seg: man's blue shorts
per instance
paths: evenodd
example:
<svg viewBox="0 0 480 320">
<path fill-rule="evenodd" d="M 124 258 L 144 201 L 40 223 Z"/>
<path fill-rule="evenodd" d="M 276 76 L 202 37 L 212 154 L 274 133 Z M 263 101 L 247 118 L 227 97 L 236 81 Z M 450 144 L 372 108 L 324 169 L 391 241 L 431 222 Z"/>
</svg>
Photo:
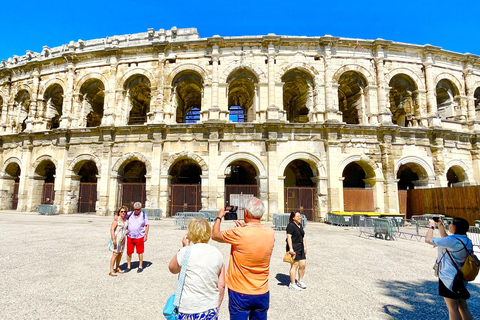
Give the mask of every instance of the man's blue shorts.
<svg viewBox="0 0 480 320">
<path fill-rule="evenodd" d="M 229 299 L 229 306 L 230 320 L 266 320 L 269 307 L 269 292 L 259 295 L 250 295 L 246 294 L 238 293 L 229 289 L 228 291 Z"/>
</svg>

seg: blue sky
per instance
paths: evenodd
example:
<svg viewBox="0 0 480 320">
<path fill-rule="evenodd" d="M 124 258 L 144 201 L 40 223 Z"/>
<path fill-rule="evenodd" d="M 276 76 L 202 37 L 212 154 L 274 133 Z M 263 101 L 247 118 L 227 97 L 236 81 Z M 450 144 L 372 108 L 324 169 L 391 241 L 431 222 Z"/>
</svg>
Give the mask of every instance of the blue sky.
<svg viewBox="0 0 480 320">
<path fill-rule="evenodd" d="M 457 2 L 445 1 L 405 0 L 401 2 L 371 0 L 357 1 L 257 1 L 245 0 L 240 2 L 230 1 L 119 1 L 57 1 L 43 2 L 26 0 L 21 2 L 5 1 L 0 8 L 0 60 L 17 55 L 24 55 L 27 50 L 41 52 L 44 45 L 51 47 L 59 46 L 79 39 L 88 40 L 117 35 L 144 32 L 149 28 L 162 29 L 196 27 L 201 37 L 222 36 L 263 35 L 274 33 L 278 35 L 321 36 L 328 34 L 341 37 L 368 39 L 383 39 L 422 45 L 429 44 L 451 51 L 480 55 L 480 1 L 466 0 Z"/>
</svg>

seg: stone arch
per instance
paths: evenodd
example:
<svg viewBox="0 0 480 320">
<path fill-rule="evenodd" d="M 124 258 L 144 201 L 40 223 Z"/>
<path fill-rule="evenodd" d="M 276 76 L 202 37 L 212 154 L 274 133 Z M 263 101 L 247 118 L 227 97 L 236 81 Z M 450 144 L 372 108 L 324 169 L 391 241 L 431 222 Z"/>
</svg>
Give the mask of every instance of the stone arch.
<svg viewBox="0 0 480 320">
<path fill-rule="evenodd" d="M 367 80 L 366 86 L 370 85 L 374 85 L 376 82 L 375 77 L 364 67 L 359 65 L 349 64 L 351 65 L 347 65 L 343 66 L 336 71 L 332 79 L 333 83 L 338 83 L 340 79 L 341 76 L 345 73 L 350 71 L 359 73 L 360 74 Z"/>
<path fill-rule="evenodd" d="M 425 81 L 421 79 L 421 78 L 418 74 L 411 70 L 406 68 L 396 68 L 392 70 L 385 76 L 385 81 L 388 85 L 392 79 L 394 77 L 397 75 L 404 74 L 411 78 L 412 80 L 416 85 L 419 91 L 420 90 L 426 90 L 425 85 Z"/>
<path fill-rule="evenodd" d="M 201 67 L 194 64 L 189 63 L 185 63 L 178 66 L 171 71 L 168 76 L 165 84 L 167 85 L 171 85 L 176 76 L 185 71 L 192 71 L 198 73 L 203 80 L 204 81 L 208 80 L 208 73 Z"/>
<path fill-rule="evenodd" d="M 266 82 L 267 78 L 264 72 L 256 65 L 249 63 L 241 62 L 243 63 L 232 64 L 226 68 L 224 72 L 219 77 L 219 82 L 222 83 L 226 83 L 229 76 L 239 69 L 245 69 L 251 72 L 255 75 L 258 80 L 258 82 Z"/>
<path fill-rule="evenodd" d="M 43 84 L 42 85 L 39 90 L 39 97 L 43 97 L 45 94 L 45 93 L 50 86 L 57 84 L 63 89 L 63 92 L 66 92 L 66 88 L 67 86 L 63 80 L 64 79 L 58 78 L 52 78 L 54 79 L 50 79 Z"/>
<path fill-rule="evenodd" d="M 395 165 L 394 172 L 394 174 L 396 177 L 401 166 L 410 163 L 416 164 L 422 168 L 425 172 L 424 176 L 419 176 L 419 179 L 422 179 L 435 180 L 435 174 L 433 168 L 424 160 L 418 157 L 414 156 L 408 156 L 399 160 Z"/>
<path fill-rule="evenodd" d="M 354 162 L 361 166 L 364 171 L 365 171 L 367 179 L 371 179 L 375 178 L 377 180 L 383 180 L 383 173 L 374 160 L 367 156 L 362 154 L 363 155 L 353 155 L 346 158 L 339 164 L 340 171 L 343 175 L 343 172 L 348 165 Z"/>
<path fill-rule="evenodd" d="M 242 160 L 248 162 L 254 166 L 258 172 L 259 176 L 263 176 L 266 177 L 267 175 L 266 169 L 261 160 L 254 155 L 249 153 L 242 152 L 238 152 L 233 154 L 229 156 L 220 164 L 218 172 L 223 173 L 225 172 L 229 164 L 235 161 Z"/>
<path fill-rule="evenodd" d="M 93 72 L 84 76 L 77 81 L 74 87 L 74 93 L 76 94 L 80 94 L 80 91 L 83 85 L 90 80 L 94 79 L 98 80 L 103 83 L 105 90 L 106 91 L 110 89 L 107 87 L 108 83 L 108 79 L 102 74 L 97 72 Z"/>
<path fill-rule="evenodd" d="M 365 94 L 365 90 L 368 86 L 369 82 L 363 73 L 355 70 L 347 70 L 340 75 L 336 84 L 338 97 L 338 108 L 342 116 L 342 121 L 348 124 L 362 124 L 366 122 L 366 118 L 365 116 L 367 100 Z"/>
<path fill-rule="evenodd" d="M 418 114 L 418 86 L 414 79 L 405 73 L 397 73 L 391 77 L 388 83 L 390 88 L 389 95 L 389 109 L 392 114 L 392 120 L 394 124 L 405 127 L 412 126 L 413 121 Z"/>
<path fill-rule="evenodd" d="M 327 172 L 323 164 L 319 158 L 312 154 L 305 152 L 297 152 L 287 156 L 281 163 L 279 166 L 279 175 L 283 175 L 283 173 L 287 167 L 292 161 L 297 160 L 302 160 L 306 162 L 311 165 L 315 175 L 319 178 L 327 178 Z"/>
<path fill-rule="evenodd" d="M 35 175 L 35 171 L 39 164 L 44 161 L 50 161 L 54 164 L 55 168 L 58 168 L 58 163 L 57 159 L 53 158 L 52 156 L 48 155 L 45 154 L 38 157 L 36 161 L 33 163 L 32 164 L 29 169 L 29 176 L 32 177 Z"/>
<path fill-rule="evenodd" d="M 130 70 L 129 70 L 123 74 L 117 79 L 116 88 L 124 88 L 127 82 L 130 78 L 135 76 L 138 75 L 142 75 L 146 77 L 149 81 L 152 88 L 156 86 L 156 80 L 153 74 L 149 71 L 143 68 L 135 68 Z"/>
<path fill-rule="evenodd" d="M 461 169 L 462 170 L 462 174 L 464 177 L 464 181 L 469 183 L 474 181 L 471 181 L 471 177 L 473 176 L 473 172 L 472 171 L 463 161 L 455 159 L 448 162 L 445 167 L 445 171 L 444 174 L 446 178 L 449 169 L 452 169 L 456 167 Z"/>
<path fill-rule="evenodd" d="M 196 154 L 192 152 L 187 151 L 183 151 L 183 152 L 176 153 L 172 155 L 163 160 L 162 169 L 162 174 L 168 174 L 169 171 L 172 166 L 177 162 L 183 159 L 189 158 L 190 159 L 194 160 L 200 167 L 202 171 L 202 174 L 206 174 L 208 170 L 208 166 L 206 162 L 203 158 Z"/>
<path fill-rule="evenodd" d="M 176 111 L 175 119 L 177 123 L 194 123 L 200 120 L 200 113 L 202 109 L 204 90 L 205 83 L 204 85 L 205 78 L 198 72 L 192 69 L 188 69 L 178 72 L 169 84 L 171 87 L 171 94 L 172 102 Z"/>
<path fill-rule="evenodd" d="M 463 95 L 464 93 L 464 87 L 459 79 L 453 75 L 449 73 L 441 73 L 436 76 L 434 81 L 434 85 L 437 86 L 440 81 L 446 79 L 453 83 L 456 88 L 455 87 L 456 90 L 455 95 Z"/>
<path fill-rule="evenodd" d="M 148 115 L 151 107 L 151 98 L 152 84 L 150 78 L 142 73 L 134 72 L 124 79 L 125 80 L 122 85 L 126 105 L 125 108 L 128 113 L 128 125 L 141 125 L 147 122 Z"/>
<path fill-rule="evenodd" d="M 16 96 L 20 91 L 25 90 L 30 94 L 31 97 L 32 93 L 32 90 L 30 86 L 23 83 L 13 87 L 12 93 L 12 97 L 14 100 Z"/>
<path fill-rule="evenodd" d="M 17 157 L 10 157 L 4 162 L 2 170 L 2 175 L 4 175 L 6 174 L 6 170 L 9 165 L 13 163 L 17 164 L 20 168 L 22 167 L 21 164 L 21 160 Z"/>
<path fill-rule="evenodd" d="M 151 163 L 146 156 L 140 153 L 134 152 L 130 153 L 128 153 L 119 158 L 112 167 L 111 171 L 111 175 L 114 176 L 118 173 L 119 170 L 129 162 L 136 160 L 137 160 L 144 163 L 147 171 L 147 175 L 152 170 L 152 166 Z"/>
<path fill-rule="evenodd" d="M 304 62 L 293 62 L 282 65 L 277 72 L 275 78 L 276 82 L 281 82 L 282 77 L 289 71 L 295 69 L 297 69 L 305 72 L 311 76 L 313 80 L 315 85 L 317 85 L 315 82 L 316 77 L 319 76 L 319 72 L 315 69 L 315 67 Z"/>
<path fill-rule="evenodd" d="M 280 80 L 283 84 L 283 108 L 286 113 L 287 121 L 292 122 L 309 122 L 309 115 L 313 108 L 314 104 L 314 96 L 315 80 L 312 74 L 303 68 L 294 68 L 286 71 Z"/>
<path fill-rule="evenodd" d="M 74 173 L 78 171 L 83 163 L 87 161 L 91 161 L 94 162 L 98 169 L 98 172 L 101 172 L 101 160 L 97 156 L 90 154 L 81 154 L 76 157 L 72 160 L 68 166 L 68 170 Z"/>
</svg>

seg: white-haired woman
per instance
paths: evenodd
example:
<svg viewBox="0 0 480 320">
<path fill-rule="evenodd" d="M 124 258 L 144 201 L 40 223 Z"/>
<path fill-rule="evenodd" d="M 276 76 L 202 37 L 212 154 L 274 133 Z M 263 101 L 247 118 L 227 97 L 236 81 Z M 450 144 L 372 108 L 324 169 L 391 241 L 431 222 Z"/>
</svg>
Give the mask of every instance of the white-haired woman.
<svg viewBox="0 0 480 320">
<path fill-rule="evenodd" d="M 171 260 L 169 264 L 169 271 L 175 274 L 180 272 L 187 245 L 191 246 L 191 250 L 186 271 L 184 283 L 179 306 L 179 320 L 184 320 L 203 319 L 207 320 L 218 319 L 218 311 L 221 305 L 223 299 L 225 286 L 225 269 L 222 255 L 218 249 L 208 244 L 211 236 L 211 228 L 207 220 L 200 218 L 193 218 L 189 223 L 187 227 L 187 234 L 182 240 L 183 247 Z"/>
</svg>

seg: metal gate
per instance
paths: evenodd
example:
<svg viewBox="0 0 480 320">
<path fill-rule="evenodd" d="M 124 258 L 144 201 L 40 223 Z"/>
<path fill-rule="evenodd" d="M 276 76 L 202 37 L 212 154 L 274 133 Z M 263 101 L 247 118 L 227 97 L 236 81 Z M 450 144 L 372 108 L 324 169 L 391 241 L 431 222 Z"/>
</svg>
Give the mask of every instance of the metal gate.
<svg viewBox="0 0 480 320">
<path fill-rule="evenodd" d="M 232 194 L 236 195 L 240 195 L 245 194 L 252 195 L 252 194 L 256 197 L 258 197 L 258 186 L 256 185 L 225 185 L 225 193 L 224 202 L 225 206 L 230 205 L 235 205 L 230 203 L 231 196 Z"/>
<path fill-rule="evenodd" d="M 355 212 L 373 212 L 374 210 L 373 189 L 353 188 L 343 188 L 344 202 L 344 211 Z"/>
<path fill-rule="evenodd" d="M 406 190 L 398 190 L 399 211 L 399 212 L 403 214 L 407 214 L 407 197 L 408 191 Z"/>
<path fill-rule="evenodd" d="M 306 216 L 307 220 L 314 221 L 315 196 L 317 188 L 307 187 L 285 187 L 285 201 L 286 205 L 285 209 L 285 213 L 288 213 L 292 211 L 297 210 Z"/>
<path fill-rule="evenodd" d="M 48 183 L 44 182 L 42 191 L 42 195 L 41 204 L 54 204 L 55 191 L 54 190 L 54 183 Z"/>
<path fill-rule="evenodd" d="M 78 212 L 83 213 L 96 212 L 95 207 L 97 199 L 97 183 L 91 183 L 81 182 L 80 185 L 78 205 Z"/>
<path fill-rule="evenodd" d="M 18 202 L 19 183 L 15 181 L 14 185 L 12 197 L 12 209 L 15 210 L 17 209 L 18 203 Z"/>
<path fill-rule="evenodd" d="M 170 206 L 169 215 L 174 216 L 178 212 L 198 212 L 202 208 L 201 203 L 201 185 L 195 184 L 196 185 L 188 184 L 171 184 L 170 202 Z"/>
<path fill-rule="evenodd" d="M 133 205 L 136 201 L 142 203 L 142 206 L 145 206 L 146 198 L 146 183 L 143 182 L 137 183 L 124 182 L 119 184 L 120 205 L 125 206 L 129 208 L 129 210 L 133 210 Z"/>
</svg>

